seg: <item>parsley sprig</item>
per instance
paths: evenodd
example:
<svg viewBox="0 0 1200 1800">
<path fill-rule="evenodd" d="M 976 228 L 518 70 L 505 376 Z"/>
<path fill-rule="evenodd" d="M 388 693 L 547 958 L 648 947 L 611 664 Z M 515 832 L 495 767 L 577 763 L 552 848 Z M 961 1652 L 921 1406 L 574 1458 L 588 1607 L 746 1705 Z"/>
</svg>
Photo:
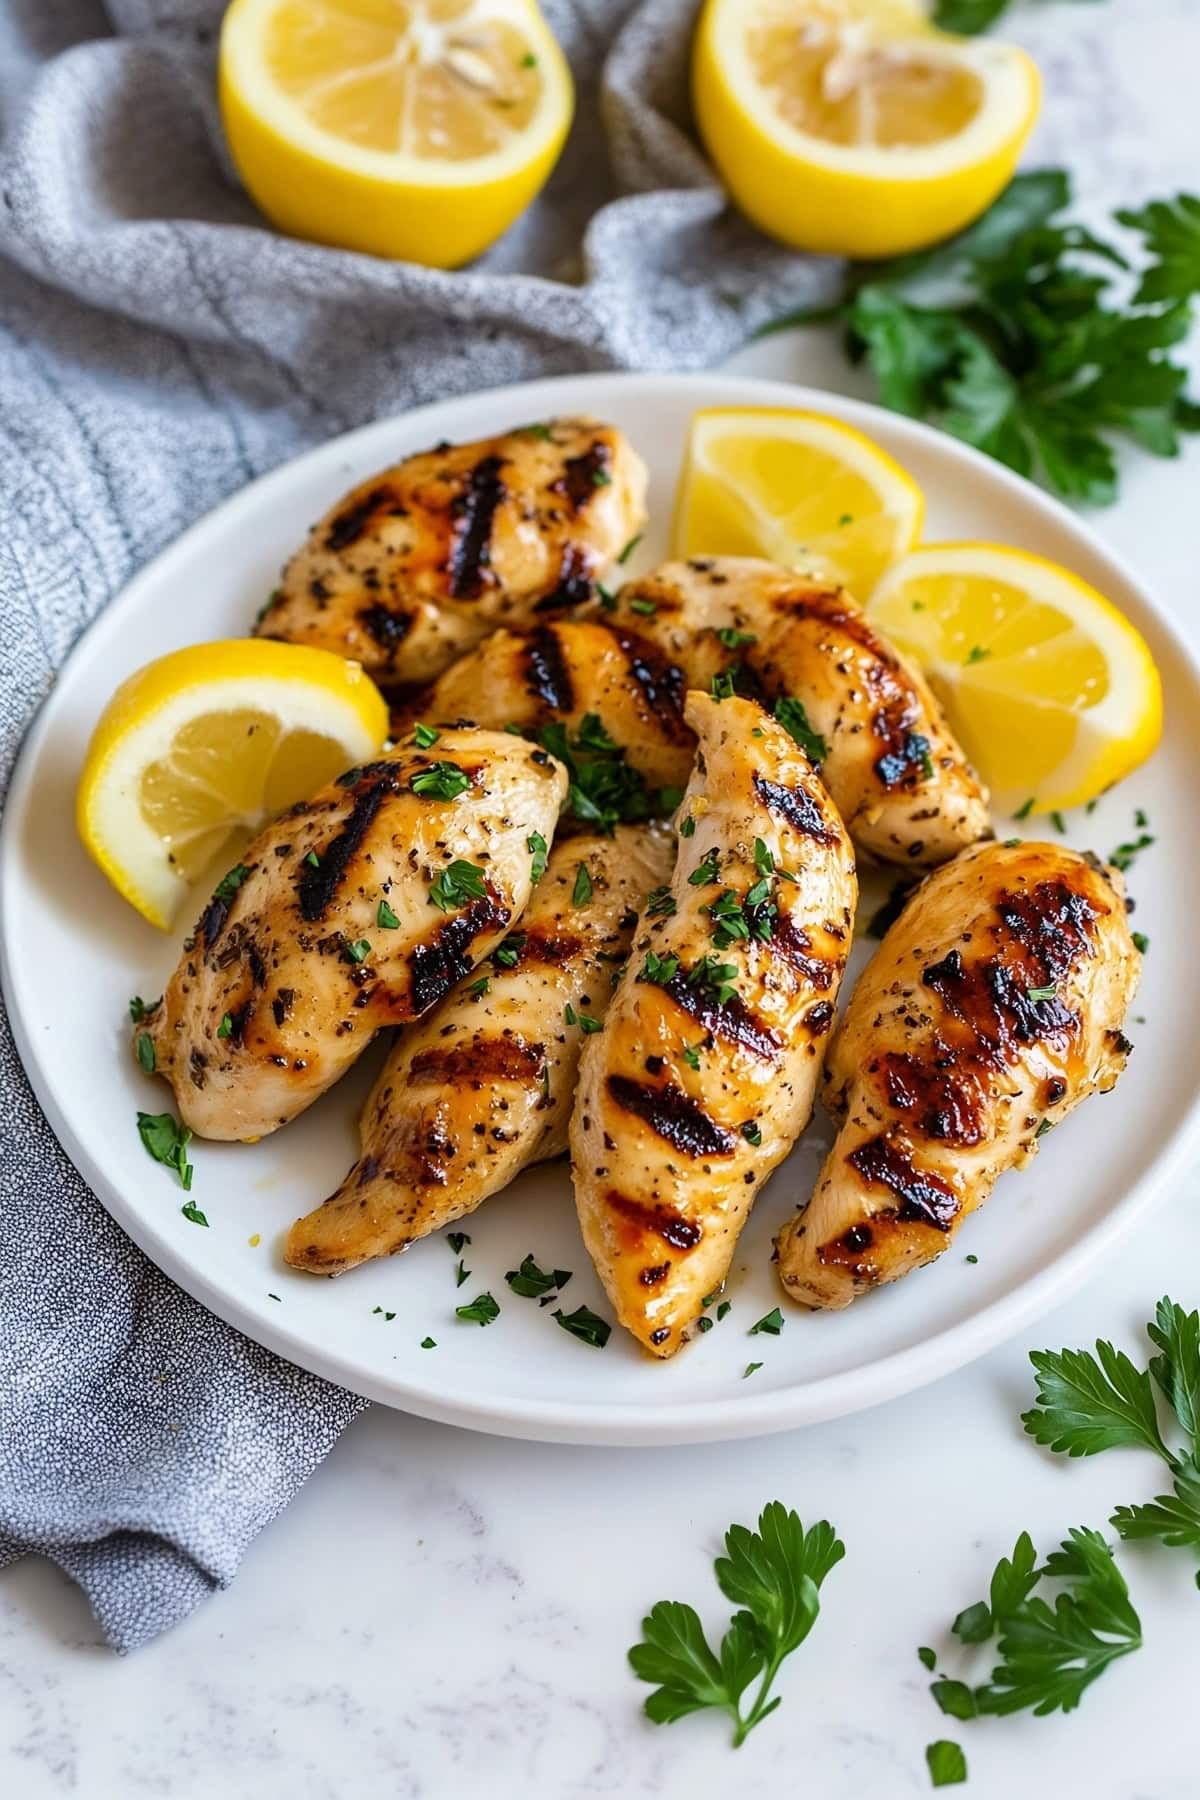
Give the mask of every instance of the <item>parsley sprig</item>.
<svg viewBox="0 0 1200 1800">
<path fill-rule="evenodd" d="M 1143 1370 L 1106 1340 L 1097 1341 L 1094 1355 L 1086 1350 L 1032 1351 L 1039 1405 L 1023 1415 L 1024 1428 L 1039 1443 L 1071 1456 L 1092 1455 L 1113 1447 L 1141 1447 L 1159 1457 L 1171 1472 L 1173 1492 L 1149 1503 L 1117 1506 L 1110 1521 L 1123 1540 L 1155 1539 L 1165 1545 L 1200 1550 L 1200 1314 L 1163 1297 L 1145 1331 L 1158 1352 Z M 1169 1447 L 1161 1432 L 1156 1392 L 1166 1402 L 1186 1440 L 1182 1446 Z"/>
<path fill-rule="evenodd" d="M 768 1696 L 783 1661 L 805 1640 L 818 1616 L 820 1585 L 845 1552 L 832 1526 L 823 1520 L 806 1531 L 796 1513 L 774 1500 L 761 1511 L 757 1532 L 734 1523 L 725 1534 L 726 1555 L 715 1560 L 714 1573 L 723 1594 L 742 1610 L 735 1612 L 716 1652 L 711 1649 L 696 1611 L 689 1604 L 660 1600 L 642 1622 L 642 1640 L 628 1652 L 636 1676 L 655 1685 L 643 1708 L 653 1723 L 670 1723 L 706 1707 L 726 1711 L 733 1722 L 735 1747 L 782 1702 Z M 759 1685 L 750 1705 L 743 1711 L 743 1696 L 757 1678 Z"/>
<path fill-rule="evenodd" d="M 649 789 L 642 774 L 627 762 L 625 750 L 613 740 L 597 714 L 584 714 L 575 738 L 569 738 L 566 725 L 559 720 L 543 726 L 536 733 L 538 744 L 566 766 L 569 778 L 567 811 L 610 836 L 616 823 L 638 821 L 671 813 L 682 798 L 679 788 Z"/>
<path fill-rule="evenodd" d="M 1131 265 L 1119 244 L 1060 218 L 1072 200 L 1067 172 L 1049 169 L 1018 175 L 986 214 L 965 231 L 936 248 L 885 263 L 852 266 L 841 305 L 817 314 L 790 315 L 780 326 L 834 316 L 845 321 L 848 355 L 871 366 L 883 405 L 925 419 L 1068 498 L 1104 505 L 1115 499 L 1119 488 L 1112 434 L 1125 435 L 1156 456 L 1177 455 L 1179 431 L 1200 427 L 1200 407 L 1183 395 L 1187 372 L 1169 357 L 1189 331 L 1191 300 L 1200 289 L 1200 197 L 1182 195 L 1117 213 L 1115 223 L 1140 238 L 1140 278 L 1130 299 Z M 984 22 L 1001 8 L 955 0 L 955 19 L 971 11 Z"/>
</svg>

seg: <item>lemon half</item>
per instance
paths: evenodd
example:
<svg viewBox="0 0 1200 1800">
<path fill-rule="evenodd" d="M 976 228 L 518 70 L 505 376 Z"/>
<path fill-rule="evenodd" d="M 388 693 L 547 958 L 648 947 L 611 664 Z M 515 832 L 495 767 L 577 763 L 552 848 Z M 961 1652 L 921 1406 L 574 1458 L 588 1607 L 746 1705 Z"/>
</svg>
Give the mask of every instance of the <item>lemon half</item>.
<svg viewBox="0 0 1200 1800">
<path fill-rule="evenodd" d="M 948 711 L 954 730 L 991 791 L 996 811 L 1040 813 L 1084 804 L 1141 764 L 1156 749 L 1162 730 L 1162 685 L 1149 648 L 1137 630 L 1111 602 L 1073 573 L 1030 552 L 985 544 L 960 543 L 923 546 L 897 564 L 882 580 L 869 607 L 870 616 L 889 637 L 921 662 Z"/>
<path fill-rule="evenodd" d="M 151 923 L 168 929 L 191 884 L 239 828 L 249 832 L 380 748 L 388 729 L 388 710 L 381 694 L 359 666 L 328 652 L 264 640 L 236 640 L 196 645 L 151 662 L 118 687 L 93 733 L 77 792 L 77 826 L 87 850 L 119 892 Z"/>
<path fill-rule="evenodd" d="M 676 501 L 673 553 L 682 557 L 723 554 L 760 556 L 795 566 L 845 586 L 864 600 L 884 569 L 918 540 L 925 508 L 921 490 L 908 474 L 871 439 L 837 419 L 798 410 L 765 408 L 712 408 L 694 414 Z"/>
<path fill-rule="evenodd" d="M 220 49 L 220 103 L 229 146 L 247 188 L 264 213 L 285 232 L 316 241 L 438 267 L 454 267 L 478 255 L 506 229 L 537 193 L 556 161 L 573 115 L 573 89 L 569 69 L 534 0 L 234 0 L 224 18 Z"/>
<path fill-rule="evenodd" d="M 932 30 L 923 15 L 903 0 L 708 0 L 695 41 L 692 92 L 701 135 L 728 190 L 742 211 L 766 232 L 799 249 L 868 258 L 906 253 L 949 236 L 979 215 L 1006 185 L 1037 115 L 1041 88 L 1036 67 L 1024 51 L 984 38 L 967 40 Z"/>
</svg>

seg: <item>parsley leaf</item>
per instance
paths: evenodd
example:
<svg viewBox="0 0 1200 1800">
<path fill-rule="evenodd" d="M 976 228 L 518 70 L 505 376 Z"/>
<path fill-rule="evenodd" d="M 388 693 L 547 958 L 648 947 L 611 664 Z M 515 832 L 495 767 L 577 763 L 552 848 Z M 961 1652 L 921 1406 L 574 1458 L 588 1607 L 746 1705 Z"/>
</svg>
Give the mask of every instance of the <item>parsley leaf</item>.
<svg viewBox="0 0 1200 1800">
<path fill-rule="evenodd" d="M 417 722 L 414 728 L 413 739 L 415 747 L 422 749 L 431 748 L 438 740 L 440 733 L 425 723 Z"/>
<path fill-rule="evenodd" d="M 1152 1503 L 1118 1506 L 1110 1521 L 1122 1539 L 1127 1541 L 1156 1539 L 1167 1546 L 1200 1548 L 1200 1469 L 1194 1462 L 1181 1466 L 1175 1477 L 1173 1495 L 1159 1495 Z"/>
<path fill-rule="evenodd" d="M 455 1309 L 456 1317 L 462 1321 L 475 1323 L 483 1327 L 491 1323 L 499 1316 L 501 1309 L 499 1305 L 490 1293 L 482 1293 L 472 1302 Z"/>
<path fill-rule="evenodd" d="M 196 1225 L 208 1228 L 209 1222 L 205 1214 L 191 1200 L 181 1206 L 180 1210 L 183 1217 Z"/>
<path fill-rule="evenodd" d="M 716 1653 L 710 1647 L 695 1609 L 677 1601 L 659 1601 L 642 1622 L 642 1640 L 628 1652 L 636 1676 L 655 1685 L 643 1708 L 654 1723 L 670 1723 L 705 1707 L 727 1711 L 733 1723 L 735 1747 L 780 1704 L 780 1697 L 767 1698 L 782 1662 L 805 1640 L 818 1616 L 820 1584 L 845 1553 L 830 1524 L 821 1522 L 806 1532 L 797 1515 L 776 1501 L 763 1508 L 756 1532 L 735 1523 L 725 1535 L 726 1555 L 717 1559 L 713 1570 L 724 1595 L 742 1610 L 735 1613 Z M 743 1712 L 741 1700 L 752 1681 L 762 1678 L 750 1707 Z"/>
<path fill-rule="evenodd" d="M 537 832 L 530 834 L 527 840 L 527 848 L 531 856 L 530 880 L 532 885 L 536 886 L 544 875 L 546 867 L 548 846 L 544 836 Z"/>
<path fill-rule="evenodd" d="M 580 862 L 577 866 L 572 892 L 572 906 L 579 907 L 586 905 L 592 898 L 594 889 L 592 880 L 586 863 Z"/>
<path fill-rule="evenodd" d="M 447 761 L 437 761 L 429 767 L 414 774 L 410 781 L 411 791 L 421 797 L 447 801 L 455 799 L 471 786 L 471 778 L 455 764 Z"/>
<path fill-rule="evenodd" d="M 136 1058 L 144 1072 L 152 1074 L 156 1071 L 156 1055 L 153 1041 L 149 1033 L 142 1032 L 137 1035 L 135 1043 Z M 218 1036 L 229 1034 L 219 1027 Z M 230 1017 L 226 1013 L 225 1020 Z"/>
<path fill-rule="evenodd" d="M 230 901 L 249 876 L 250 870 L 246 865 L 239 863 L 229 870 L 218 883 L 214 891 L 214 899 Z"/>
<path fill-rule="evenodd" d="M 187 1158 L 187 1149 L 192 1137 L 191 1130 L 185 1127 L 170 1113 L 152 1115 L 139 1111 L 137 1115 L 138 1132 L 144 1148 L 155 1161 L 175 1170 L 184 1189 L 191 1190 L 193 1167 Z"/>
<path fill-rule="evenodd" d="M 443 870 L 429 891 L 429 898 L 432 904 L 445 912 L 466 906 L 473 900 L 486 898 L 485 874 L 482 869 L 465 860 L 455 859 Z"/>
<path fill-rule="evenodd" d="M 1021 1415 L 1026 1431 L 1039 1443 L 1072 1456 L 1089 1455 L 1119 1445 L 1141 1445 L 1169 1458 L 1159 1431 L 1150 1376 L 1106 1341 L 1098 1340 L 1095 1357 L 1086 1351 L 1032 1351 L 1029 1356 L 1035 1370 L 1040 1406 Z"/>
<path fill-rule="evenodd" d="M 400 921 L 386 899 L 381 899 L 378 904 L 376 920 L 378 927 L 385 929 L 398 929 Z"/>
<path fill-rule="evenodd" d="M 827 740 L 810 726 L 805 706 L 800 700 L 792 696 L 783 696 L 775 702 L 773 710 L 776 719 L 815 765 L 819 765 L 829 756 Z"/>
<path fill-rule="evenodd" d="M 1189 1314 L 1165 1296 L 1158 1304 L 1155 1320 L 1146 1326 L 1147 1334 L 1161 1354 L 1150 1361 L 1150 1373 L 1174 1412 L 1181 1427 L 1196 1441 L 1200 1436 L 1200 1313 L 1194 1310 Z"/>
<path fill-rule="evenodd" d="M 664 815 L 671 810 L 669 791 L 648 788 L 642 774 L 627 763 L 625 750 L 611 738 L 597 714 L 585 714 L 574 739 L 569 739 L 566 725 L 558 720 L 541 727 L 536 734 L 538 744 L 566 767 L 569 778 L 567 812 L 610 836 L 616 823 L 633 822 Z"/>
<path fill-rule="evenodd" d="M 1180 194 L 1173 199 L 1156 201 L 1139 210 L 1123 210 L 1115 214 L 1119 223 L 1144 235 L 1146 249 L 1155 260 L 1143 275 L 1134 297 L 1135 304 L 1152 304 L 1156 302 L 1186 300 L 1200 291 L 1200 197 Z"/>
<path fill-rule="evenodd" d="M 967 1779 L 967 1767 L 965 1755 L 960 1745 L 950 1740 L 939 1740 L 927 1746 L 925 1754 L 932 1784 L 934 1788 L 965 1783 Z"/>
<path fill-rule="evenodd" d="M 470 1235 L 462 1232 L 448 1232 L 446 1240 L 447 1244 L 455 1258 L 460 1256 L 464 1247 L 472 1242 Z"/>
<path fill-rule="evenodd" d="M 572 1272 L 558 1269 L 548 1271 L 541 1269 L 531 1251 L 524 1258 L 518 1270 L 508 1270 L 505 1278 L 512 1291 L 522 1297 L 538 1298 L 564 1286 L 572 1278 Z"/>
<path fill-rule="evenodd" d="M 151 1002 L 145 1002 L 141 996 L 135 995 L 129 1000 L 129 1015 L 132 1023 L 142 1023 L 154 1013 L 161 1004 L 162 996 Z"/>
<path fill-rule="evenodd" d="M 567 1314 L 557 1308 L 552 1315 L 561 1328 L 591 1346 L 603 1349 L 611 1334 L 611 1325 L 584 1305 L 580 1305 L 573 1313 Z"/>
<path fill-rule="evenodd" d="M 748 1336 L 763 1333 L 774 1336 L 780 1336 L 784 1325 L 784 1320 L 780 1309 L 777 1305 L 748 1329 Z"/>
</svg>

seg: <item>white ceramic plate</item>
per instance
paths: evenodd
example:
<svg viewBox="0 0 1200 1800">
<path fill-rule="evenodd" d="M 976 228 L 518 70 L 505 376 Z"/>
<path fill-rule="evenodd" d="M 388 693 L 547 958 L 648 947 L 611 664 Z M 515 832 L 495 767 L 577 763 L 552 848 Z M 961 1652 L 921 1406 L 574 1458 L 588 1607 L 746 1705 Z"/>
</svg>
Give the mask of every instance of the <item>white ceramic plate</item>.
<svg viewBox="0 0 1200 1800">
<path fill-rule="evenodd" d="M 545 381 L 432 406 L 336 440 L 259 480 L 193 528 L 131 583 L 78 645 L 29 736 L 13 786 L 0 851 L 0 923 L 4 990 L 21 1051 L 39 1099 L 67 1151 L 117 1220 L 164 1271 L 225 1319 L 302 1366 L 381 1401 L 425 1416 L 516 1436 L 598 1443 L 682 1443 L 748 1435 L 848 1413 L 939 1377 L 1022 1328 L 1076 1283 L 1180 1169 L 1198 1114 L 1194 1035 L 1200 1008 L 1200 962 L 1195 953 L 1194 775 L 1200 764 L 1200 675 L 1188 652 L 1136 579 L 1065 510 L 988 460 L 921 426 L 863 404 L 789 386 L 720 376 L 594 376 Z M 503 1276 L 531 1249 L 541 1264 L 574 1270 L 564 1301 L 609 1312 L 579 1239 L 565 1164 L 535 1170 L 468 1220 L 470 1280 L 459 1290 L 444 1234 L 331 1283 L 287 1270 L 277 1252 L 283 1229 L 336 1185 L 356 1154 L 354 1122 L 380 1049 L 295 1124 L 257 1146 L 194 1144 L 195 1198 L 211 1222 L 207 1231 L 182 1218 L 176 1179 L 143 1153 L 134 1114 L 168 1105 L 165 1087 L 140 1075 L 128 1054 L 127 997 L 160 993 L 178 945 L 138 919 L 88 862 L 73 832 L 73 788 L 92 726 L 115 685 L 137 665 L 188 642 L 243 634 L 305 528 L 347 487 L 379 467 L 442 438 L 467 439 L 558 412 L 591 411 L 624 428 L 650 466 L 652 526 L 631 568 L 645 568 L 664 554 L 674 484 L 691 412 L 711 404 L 783 404 L 834 413 L 870 433 L 917 477 L 928 497 L 927 539 L 980 538 L 1023 545 L 1068 565 L 1110 595 L 1149 638 L 1166 683 L 1167 737 L 1154 760 L 1094 810 L 1068 819 L 1068 841 L 1106 853 L 1131 834 L 1135 807 L 1146 809 L 1157 842 L 1136 864 L 1137 923 L 1153 941 L 1129 1030 L 1137 1049 L 1115 1095 L 1091 1102 L 1046 1140 L 1030 1171 L 1009 1175 L 938 1263 L 838 1314 L 807 1314 L 786 1306 L 782 1336 L 746 1334 L 781 1299 L 769 1263 L 773 1232 L 810 1188 L 831 1133 L 822 1117 L 767 1187 L 742 1238 L 729 1283 L 730 1315 L 667 1364 L 651 1363 L 618 1328 L 602 1353 L 571 1338 L 534 1302 L 511 1295 Z M 489 1289 L 503 1310 L 487 1331 L 455 1320 L 454 1306 Z"/>
</svg>

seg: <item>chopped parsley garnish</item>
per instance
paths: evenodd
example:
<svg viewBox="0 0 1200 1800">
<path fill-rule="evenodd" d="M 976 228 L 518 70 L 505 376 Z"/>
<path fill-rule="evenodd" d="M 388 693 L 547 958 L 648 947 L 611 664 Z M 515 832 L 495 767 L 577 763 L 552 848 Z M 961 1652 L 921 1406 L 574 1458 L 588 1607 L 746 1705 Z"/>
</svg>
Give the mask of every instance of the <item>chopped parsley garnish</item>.
<svg viewBox="0 0 1200 1800">
<path fill-rule="evenodd" d="M 578 1014 L 578 1023 L 584 1036 L 598 1034 L 603 1028 L 602 1021 L 588 1014 Z"/>
<path fill-rule="evenodd" d="M 459 1257 L 463 1249 L 472 1242 L 470 1235 L 462 1232 L 448 1232 L 446 1239 L 447 1244 L 455 1258 Z"/>
<path fill-rule="evenodd" d="M 681 1049 L 681 1056 L 684 1062 L 692 1069 L 698 1071 L 700 1067 L 700 1057 L 699 1053 L 704 1041 L 702 1040 L 696 1045 L 684 1045 Z"/>
<path fill-rule="evenodd" d="M 232 868 L 221 878 L 214 891 L 214 899 L 230 901 L 249 876 L 250 870 L 246 865 L 239 863 Z"/>
<path fill-rule="evenodd" d="M 718 640 L 725 648 L 736 649 L 751 645 L 758 641 L 755 633 L 742 631 L 732 627 L 714 628 L 714 633 Z"/>
<path fill-rule="evenodd" d="M 1036 802 L 1036 796 L 1030 796 L 1013 815 L 1014 819 L 1021 821 L 1026 820 L 1031 814 Z"/>
<path fill-rule="evenodd" d="M 718 870 L 719 852 L 715 847 L 708 851 L 688 878 L 688 883 L 695 887 L 717 882 L 719 878 Z"/>
<path fill-rule="evenodd" d="M 926 1747 L 925 1755 L 932 1787 L 936 1788 L 965 1783 L 967 1779 L 967 1765 L 965 1755 L 960 1745 L 951 1740 L 937 1740 Z"/>
<path fill-rule="evenodd" d="M 467 906 L 470 902 L 486 898 L 485 871 L 470 862 L 456 859 L 440 874 L 429 893 L 430 902 L 444 912 Z"/>
<path fill-rule="evenodd" d="M 554 1290 L 563 1288 L 572 1278 L 572 1271 L 558 1269 L 544 1270 L 539 1266 L 532 1252 L 526 1255 L 518 1269 L 507 1271 L 505 1278 L 512 1291 L 519 1296 L 538 1299 Z"/>
<path fill-rule="evenodd" d="M 531 884 L 536 886 L 544 875 L 546 867 L 548 846 L 546 840 L 542 834 L 534 831 L 527 839 L 527 848 L 532 858 L 530 872 Z"/>
<path fill-rule="evenodd" d="M 204 1212 L 199 1209 L 194 1202 L 188 1201 L 181 1206 L 180 1210 L 183 1217 L 196 1225 L 208 1228 L 209 1222 Z"/>
<path fill-rule="evenodd" d="M 438 740 L 440 735 L 438 731 L 426 724 L 418 722 L 414 727 L 413 740 L 415 747 L 423 750 L 431 748 Z"/>
<path fill-rule="evenodd" d="M 992 654 L 991 650 L 976 644 L 971 647 L 965 660 L 965 666 L 972 666 L 986 659 Z"/>
<path fill-rule="evenodd" d="M 320 860 L 318 855 L 315 851 L 311 850 L 306 854 L 304 860 L 307 865 L 317 869 L 320 869 Z"/>
<path fill-rule="evenodd" d="M 643 616 L 654 616 L 657 612 L 657 603 L 651 600 L 643 598 L 634 598 L 629 601 L 629 610 Z"/>
<path fill-rule="evenodd" d="M 690 815 L 680 822 L 678 829 L 679 836 L 682 838 L 689 838 L 694 835 L 695 829 L 695 819 Z"/>
<path fill-rule="evenodd" d="M 397 1315 L 395 1311 L 386 1311 L 380 1306 L 377 1305 L 372 1309 L 373 1315 L 379 1315 L 383 1316 L 386 1322 L 394 1321 Z"/>
<path fill-rule="evenodd" d="M 1144 829 L 1149 825 L 1148 816 L 1144 809 L 1139 807 L 1135 810 L 1134 820 L 1135 826 L 1139 829 Z"/>
<path fill-rule="evenodd" d="M 710 694 L 713 700 L 719 702 L 734 696 L 735 690 L 734 670 L 728 670 L 713 675 L 710 685 Z"/>
<path fill-rule="evenodd" d="M 627 542 L 617 557 L 618 564 L 623 565 L 627 562 L 642 539 L 643 533 L 638 533 Z"/>
<path fill-rule="evenodd" d="M 520 60 L 520 67 L 528 69 L 534 68 L 538 66 L 538 59 L 535 53 L 529 51 L 524 54 Z"/>
<path fill-rule="evenodd" d="M 456 1287 L 461 1287 L 470 1277 L 471 1271 L 466 1268 L 464 1261 L 460 1259 L 456 1265 L 455 1274 Z"/>
<path fill-rule="evenodd" d="M 592 482 L 595 487 L 604 487 L 612 484 L 612 475 L 606 468 L 598 467 L 592 471 Z"/>
<path fill-rule="evenodd" d="M 153 1074 L 156 1069 L 156 1058 L 153 1040 L 147 1032 L 138 1033 L 135 1047 L 137 1060 L 141 1068 L 147 1073 Z M 219 1029 L 218 1036 L 223 1035 Z M 228 1020 L 228 1014 L 224 1016 Z"/>
<path fill-rule="evenodd" d="M 580 862 L 577 866 L 572 892 L 572 904 L 576 907 L 584 906 L 589 903 L 593 896 L 594 886 L 586 863 Z"/>
<path fill-rule="evenodd" d="M 499 1316 L 501 1308 L 490 1292 L 485 1292 L 476 1297 L 473 1301 L 455 1309 L 456 1317 L 465 1322 L 475 1323 L 482 1327 L 490 1324 Z"/>
<path fill-rule="evenodd" d="M 155 1012 L 161 1004 L 161 997 L 147 1004 L 140 996 L 134 995 L 129 1002 L 129 1015 L 132 1023 L 141 1023 Z"/>
<path fill-rule="evenodd" d="M 1067 835 L 1067 826 L 1063 813 L 1058 810 L 1052 810 L 1049 816 L 1055 830 L 1061 835 Z"/>
<path fill-rule="evenodd" d="M 741 1127 L 741 1135 L 751 1146 L 758 1147 L 762 1142 L 762 1134 L 761 1129 L 757 1121 L 751 1120 L 745 1122 Z"/>
<path fill-rule="evenodd" d="M 778 908 L 770 898 L 770 880 L 766 877 L 753 885 L 742 901 L 733 890 L 727 889 L 703 910 L 714 920 L 713 941 L 717 949 L 723 949 L 735 942 L 753 939 L 765 943 L 772 937 Z"/>
<path fill-rule="evenodd" d="M 1132 940 L 1137 950 L 1144 955 L 1148 950 L 1150 946 L 1150 939 L 1146 934 L 1139 931 L 1132 932 Z"/>
<path fill-rule="evenodd" d="M 727 1300 L 723 1300 L 718 1304 L 716 1317 L 720 1323 L 728 1314 L 731 1310 L 732 1303 Z"/>
<path fill-rule="evenodd" d="M 218 1039 L 228 1039 L 233 1033 L 233 1019 L 230 1013 L 226 1012 L 222 1017 L 216 1033 Z"/>
<path fill-rule="evenodd" d="M 702 1316 L 697 1321 L 697 1330 L 702 1333 L 706 1333 L 712 1329 L 714 1322 L 710 1317 Z"/>
<path fill-rule="evenodd" d="M 370 954 L 371 946 L 370 941 L 364 938 L 351 943 L 346 943 L 343 947 L 343 953 L 348 961 L 356 965 L 363 963 Z"/>
<path fill-rule="evenodd" d="M 425 1350 L 437 1347 L 436 1342 L 431 1336 L 426 1336 L 420 1343 L 419 1347 Z"/>
<path fill-rule="evenodd" d="M 497 967 L 514 967 L 518 962 L 527 940 L 527 933 L 514 933 L 504 940 L 493 953 L 492 960 Z"/>
<path fill-rule="evenodd" d="M 780 1308 L 777 1306 L 749 1327 L 748 1335 L 765 1334 L 779 1337 L 784 1326 L 784 1321 Z"/>
<path fill-rule="evenodd" d="M 679 959 L 673 955 L 662 956 L 650 949 L 647 953 L 642 969 L 636 977 L 637 981 L 661 985 L 665 985 L 675 977 L 679 969 Z"/>
<path fill-rule="evenodd" d="M 1056 983 L 1040 987 L 1031 987 L 1026 990 L 1028 999 L 1032 1002 L 1042 1002 L 1051 1000 L 1056 997 L 1057 990 Z"/>
<path fill-rule="evenodd" d="M 566 767 L 569 779 L 567 810 L 576 818 L 610 835 L 616 823 L 633 822 L 660 816 L 671 810 L 669 791 L 650 789 L 641 773 L 627 762 L 625 750 L 612 739 L 597 714 L 584 714 L 575 737 L 570 740 L 565 724 L 558 720 L 541 727 L 536 732 L 536 742 Z"/>
<path fill-rule="evenodd" d="M 645 912 L 648 917 L 668 917 L 676 914 L 677 904 L 667 885 L 663 884 L 657 887 L 648 894 L 645 903 Z"/>
<path fill-rule="evenodd" d="M 775 864 L 773 855 L 761 837 L 756 837 L 754 845 L 754 858 L 756 871 L 762 877 L 768 877 L 775 872 Z"/>
<path fill-rule="evenodd" d="M 191 1190 L 194 1166 L 187 1160 L 187 1149 L 192 1137 L 190 1129 L 181 1125 L 172 1113 L 152 1115 L 139 1111 L 137 1115 L 138 1132 L 144 1148 L 153 1159 L 176 1172 L 184 1189 Z"/>
<path fill-rule="evenodd" d="M 439 761 L 413 775 L 410 781 L 411 792 L 421 797 L 445 801 L 454 800 L 471 786 L 471 778 L 453 762 Z"/>
<path fill-rule="evenodd" d="M 617 611 L 618 607 L 617 595 L 603 584 L 597 580 L 594 584 L 596 594 L 604 611 L 611 613 Z"/>
<path fill-rule="evenodd" d="M 814 765 L 819 765 L 825 761 L 828 755 L 828 745 L 826 739 L 811 727 L 805 706 L 800 700 L 792 696 L 784 696 L 776 701 L 773 709 L 774 717 L 806 754 Z"/>
<path fill-rule="evenodd" d="M 746 1379 L 759 1370 L 765 1365 L 760 1361 L 752 1361 L 746 1365 L 742 1378 Z"/>
<path fill-rule="evenodd" d="M 488 993 L 490 986 L 490 979 L 486 974 L 477 978 L 467 985 L 465 992 L 475 997 L 482 997 Z"/>
<path fill-rule="evenodd" d="M 687 975 L 687 986 L 708 989 L 718 1005 L 726 1005 L 736 992 L 737 965 L 723 962 L 716 955 L 705 955 Z"/>
<path fill-rule="evenodd" d="M 400 922 L 398 917 L 390 906 L 386 899 L 380 899 L 377 910 L 377 925 L 383 929 L 398 929 Z"/>
<path fill-rule="evenodd" d="M 1108 860 L 1114 867 L 1123 872 L 1128 870 L 1140 852 L 1149 847 L 1157 840 L 1151 835 L 1143 832 L 1133 841 L 1123 843 L 1116 848 Z"/>
<path fill-rule="evenodd" d="M 611 1325 L 584 1305 L 580 1305 L 573 1313 L 567 1314 L 557 1308 L 552 1315 L 562 1328 L 583 1342 L 598 1348 L 604 1348 L 611 1334 Z"/>
</svg>

